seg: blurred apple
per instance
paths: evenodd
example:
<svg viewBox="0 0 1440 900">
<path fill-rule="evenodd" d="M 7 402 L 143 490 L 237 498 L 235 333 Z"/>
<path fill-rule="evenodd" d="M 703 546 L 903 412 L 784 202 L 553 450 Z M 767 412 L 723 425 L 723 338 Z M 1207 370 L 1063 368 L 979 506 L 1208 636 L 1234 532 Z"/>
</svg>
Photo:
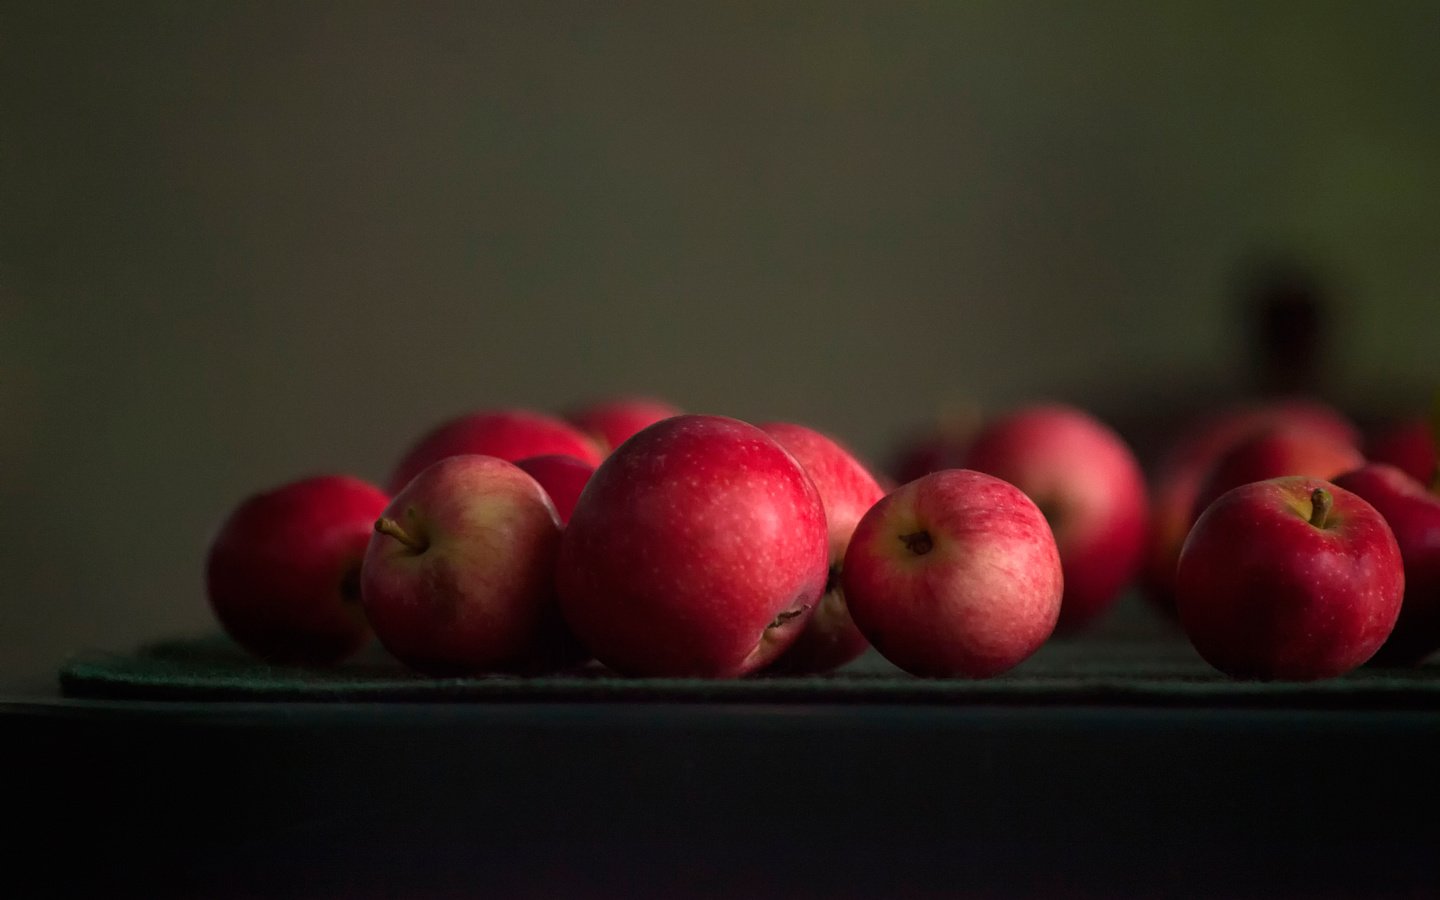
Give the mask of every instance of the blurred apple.
<svg viewBox="0 0 1440 900">
<path fill-rule="evenodd" d="M 568 421 L 596 439 L 606 453 L 612 451 L 637 432 L 657 422 L 681 414 L 681 410 L 666 402 L 646 397 L 620 397 L 596 402 L 577 409 L 566 415 Z"/>
<path fill-rule="evenodd" d="M 1405 581 L 1401 555 L 1394 536 L 1379 512 L 1356 494 L 1317 478 L 1289 477 L 1242 484 L 1212 502 L 1194 525 L 1184 545 L 1177 570 L 1177 610 L 1183 628 L 1200 655 L 1221 671 L 1240 678 L 1310 680 L 1342 675 L 1369 660 L 1390 635 L 1400 611 Z"/>
<path fill-rule="evenodd" d="M 1437 480 L 1437 465 L 1436 448 L 1430 421 L 1424 418 L 1417 418 L 1406 421 L 1390 423 L 1377 429 L 1367 437 L 1364 447 L 1366 458 L 1372 462 L 1385 463 L 1400 469 L 1411 477 L 1427 485 Z"/>
<path fill-rule="evenodd" d="M 976 471 L 951 469 L 926 476 L 902 486 L 876 503 L 857 524 L 844 559 L 843 584 L 855 624 L 886 659 L 912 674 L 930 677 L 989 677 L 1010 669 L 1031 655 L 1051 635 L 1062 609 L 1063 580 L 1061 556 L 1050 528 L 1037 505 L 1014 485 Z"/>
<path fill-rule="evenodd" d="M 211 544 L 205 569 L 209 603 L 227 634 L 249 653 L 274 663 L 332 664 L 354 653 L 368 640 L 370 632 L 360 608 L 360 567 L 375 521 L 390 500 L 378 487 L 344 475 L 324 475 L 299 480 L 248 498 L 228 517 Z"/>
<path fill-rule="evenodd" d="M 797 424 L 776 422 L 760 426 L 798 461 L 815 484 L 824 507 L 829 537 L 829 573 L 825 591 L 816 610 L 799 636 L 771 666 L 772 671 L 803 673 L 827 671 L 849 662 L 861 654 L 869 645 L 854 623 L 848 611 L 841 582 L 842 561 L 856 523 L 884 494 L 876 480 L 848 450 L 826 435 Z"/>
<path fill-rule="evenodd" d="M 1308 428 L 1292 426 L 1281 426 L 1259 432 L 1241 440 L 1220 455 L 1205 478 L 1197 494 L 1191 520 L 1197 519 L 1207 506 L 1226 491 L 1243 484 L 1287 476 L 1305 476 L 1327 480 L 1364 465 L 1364 457 L 1354 445 L 1335 441 L 1332 437 Z"/>
<path fill-rule="evenodd" d="M 464 415 L 441 424 L 423 436 L 402 458 L 388 480 L 391 492 L 398 492 L 419 472 L 438 460 L 451 456 L 469 454 L 486 455 L 512 462 L 532 456 L 561 454 L 575 457 L 592 465 L 597 465 L 604 454 L 591 439 L 564 421 L 538 412 L 519 409 L 509 409 Z"/>
<path fill-rule="evenodd" d="M 1042 405 L 1021 410 L 992 421 L 975 437 L 966 457 L 967 467 L 1002 478 L 1024 491 L 1040 508 L 1052 528 L 1064 570 L 1065 593 L 1057 629 L 1074 632 L 1097 619 L 1137 577 L 1146 535 L 1148 510 L 1144 477 L 1130 449 L 1116 433 L 1086 412 L 1063 405 Z"/>
<path fill-rule="evenodd" d="M 828 566 L 828 538 L 824 507 L 815 485 L 796 460 L 765 432 L 744 422 L 716 416 L 684 415 L 660 421 L 628 439 L 598 467 L 579 499 L 561 543 L 558 578 L 564 616 L 599 661 L 625 675 L 735 677 L 766 667 L 800 634 L 824 592 Z"/>
<path fill-rule="evenodd" d="M 515 464 L 534 478 L 550 497 L 563 525 L 568 522 L 578 497 L 594 471 L 594 466 L 569 455 L 545 455 L 525 458 Z"/>
<path fill-rule="evenodd" d="M 500 671 L 535 672 L 581 661 L 584 656 L 561 623 L 554 590 L 554 563 L 562 528 L 552 502 L 537 482 L 514 464 L 483 455 L 448 456 L 426 468 L 408 483 L 374 524 L 361 573 L 361 592 L 365 611 L 382 645 L 403 664 L 430 675 L 453 676 Z"/>
</svg>

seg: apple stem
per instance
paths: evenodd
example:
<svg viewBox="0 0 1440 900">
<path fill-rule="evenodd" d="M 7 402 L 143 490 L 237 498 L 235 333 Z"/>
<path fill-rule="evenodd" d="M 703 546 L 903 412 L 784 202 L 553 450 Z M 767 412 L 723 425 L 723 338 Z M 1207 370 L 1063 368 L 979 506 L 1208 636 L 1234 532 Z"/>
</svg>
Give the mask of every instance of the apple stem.
<svg viewBox="0 0 1440 900">
<path fill-rule="evenodd" d="M 767 630 L 779 627 L 788 621 L 808 610 L 809 606 L 803 604 L 797 608 L 779 612 L 775 619 L 767 626 Z"/>
<path fill-rule="evenodd" d="M 374 528 L 376 532 L 392 537 L 416 552 L 423 552 L 426 548 L 425 544 L 408 533 L 402 527 L 396 520 L 383 517 L 376 521 Z"/>
<path fill-rule="evenodd" d="M 1327 526 L 1328 517 L 1333 505 L 1333 498 L 1329 491 L 1322 488 L 1316 488 L 1311 493 L 1312 511 L 1309 522 L 1314 527 L 1323 529 Z"/>
<path fill-rule="evenodd" d="M 933 550 L 933 539 L 927 531 L 922 530 L 916 532 L 899 536 L 901 540 L 910 551 L 916 555 L 923 555 Z"/>
</svg>

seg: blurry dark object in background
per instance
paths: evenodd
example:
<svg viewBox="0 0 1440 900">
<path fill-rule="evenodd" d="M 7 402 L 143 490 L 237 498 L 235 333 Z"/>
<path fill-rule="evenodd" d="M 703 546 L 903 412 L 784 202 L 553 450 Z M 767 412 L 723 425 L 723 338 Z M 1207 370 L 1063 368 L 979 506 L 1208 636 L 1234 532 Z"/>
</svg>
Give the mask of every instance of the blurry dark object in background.
<svg viewBox="0 0 1440 900">
<path fill-rule="evenodd" d="M 1249 374 L 1255 393 L 1266 396 L 1322 395 L 1326 392 L 1324 382 L 1330 355 L 1330 328 L 1333 315 L 1332 303 L 1325 285 L 1314 269 L 1290 258 L 1272 257 L 1246 267 L 1240 277 L 1241 320 L 1246 328 L 1252 369 Z"/>
</svg>

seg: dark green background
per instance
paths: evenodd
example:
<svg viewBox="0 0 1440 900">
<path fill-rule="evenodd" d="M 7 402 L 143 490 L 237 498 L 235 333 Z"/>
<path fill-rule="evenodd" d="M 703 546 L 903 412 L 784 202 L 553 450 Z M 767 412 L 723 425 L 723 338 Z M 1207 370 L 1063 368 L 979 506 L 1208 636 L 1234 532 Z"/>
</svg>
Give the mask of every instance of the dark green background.
<svg viewBox="0 0 1440 900">
<path fill-rule="evenodd" d="M 1440 322 L 1440 7 L 1425 3 L 41 3 L 0 7 L 0 675 L 45 671 L 78 646 L 125 648 L 147 637 L 207 629 L 200 562 L 213 527 L 246 492 L 318 470 L 348 470 L 379 479 L 418 429 L 463 408 L 506 403 L 553 407 L 614 390 L 655 392 L 694 410 L 808 421 L 879 457 L 903 430 L 948 405 L 1063 397 L 1103 410 L 1234 391 L 1244 382 L 1229 282 L 1237 261 L 1260 246 L 1291 249 L 1321 264 L 1341 301 L 1326 386 L 1343 402 L 1420 402 Z"/>
</svg>

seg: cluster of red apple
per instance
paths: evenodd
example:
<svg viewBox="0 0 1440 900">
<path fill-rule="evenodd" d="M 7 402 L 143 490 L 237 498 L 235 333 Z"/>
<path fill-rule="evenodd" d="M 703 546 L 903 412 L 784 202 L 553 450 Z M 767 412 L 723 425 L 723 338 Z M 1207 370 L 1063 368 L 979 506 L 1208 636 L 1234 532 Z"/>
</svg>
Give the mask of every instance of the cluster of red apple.
<svg viewBox="0 0 1440 900">
<path fill-rule="evenodd" d="M 1136 458 L 1117 434 L 1081 410 L 1053 405 L 1020 410 L 985 424 L 947 461 L 888 490 L 837 441 L 801 425 L 686 414 L 655 401 L 624 399 L 591 406 L 563 419 L 521 410 L 490 411 L 453 419 L 423 437 L 397 465 L 386 492 L 346 475 L 308 478 L 250 498 L 232 514 L 212 544 L 206 575 L 211 604 L 225 630 L 250 653 L 277 662 L 326 666 L 344 659 L 374 635 L 396 660 L 427 674 L 541 673 L 595 661 L 627 675 L 733 677 L 755 672 L 814 673 L 844 665 L 872 645 L 891 662 L 916 675 L 987 677 L 1027 659 L 1058 628 L 1075 631 L 1092 622 L 1136 580 L 1177 614 L 1200 654 L 1223 671 L 1244 677 L 1317 678 L 1348 672 L 1382 648 L 1391 661 L 1415 661 L 1440 645 L 1440 500 L 1392 466 L 1363 465 L 1354 426 L 1330 409 L 1309 404 L 1258 406 L 1217 416 L 1182 438 L 1162 463 L 1150 495 Z"/>
</svg>

